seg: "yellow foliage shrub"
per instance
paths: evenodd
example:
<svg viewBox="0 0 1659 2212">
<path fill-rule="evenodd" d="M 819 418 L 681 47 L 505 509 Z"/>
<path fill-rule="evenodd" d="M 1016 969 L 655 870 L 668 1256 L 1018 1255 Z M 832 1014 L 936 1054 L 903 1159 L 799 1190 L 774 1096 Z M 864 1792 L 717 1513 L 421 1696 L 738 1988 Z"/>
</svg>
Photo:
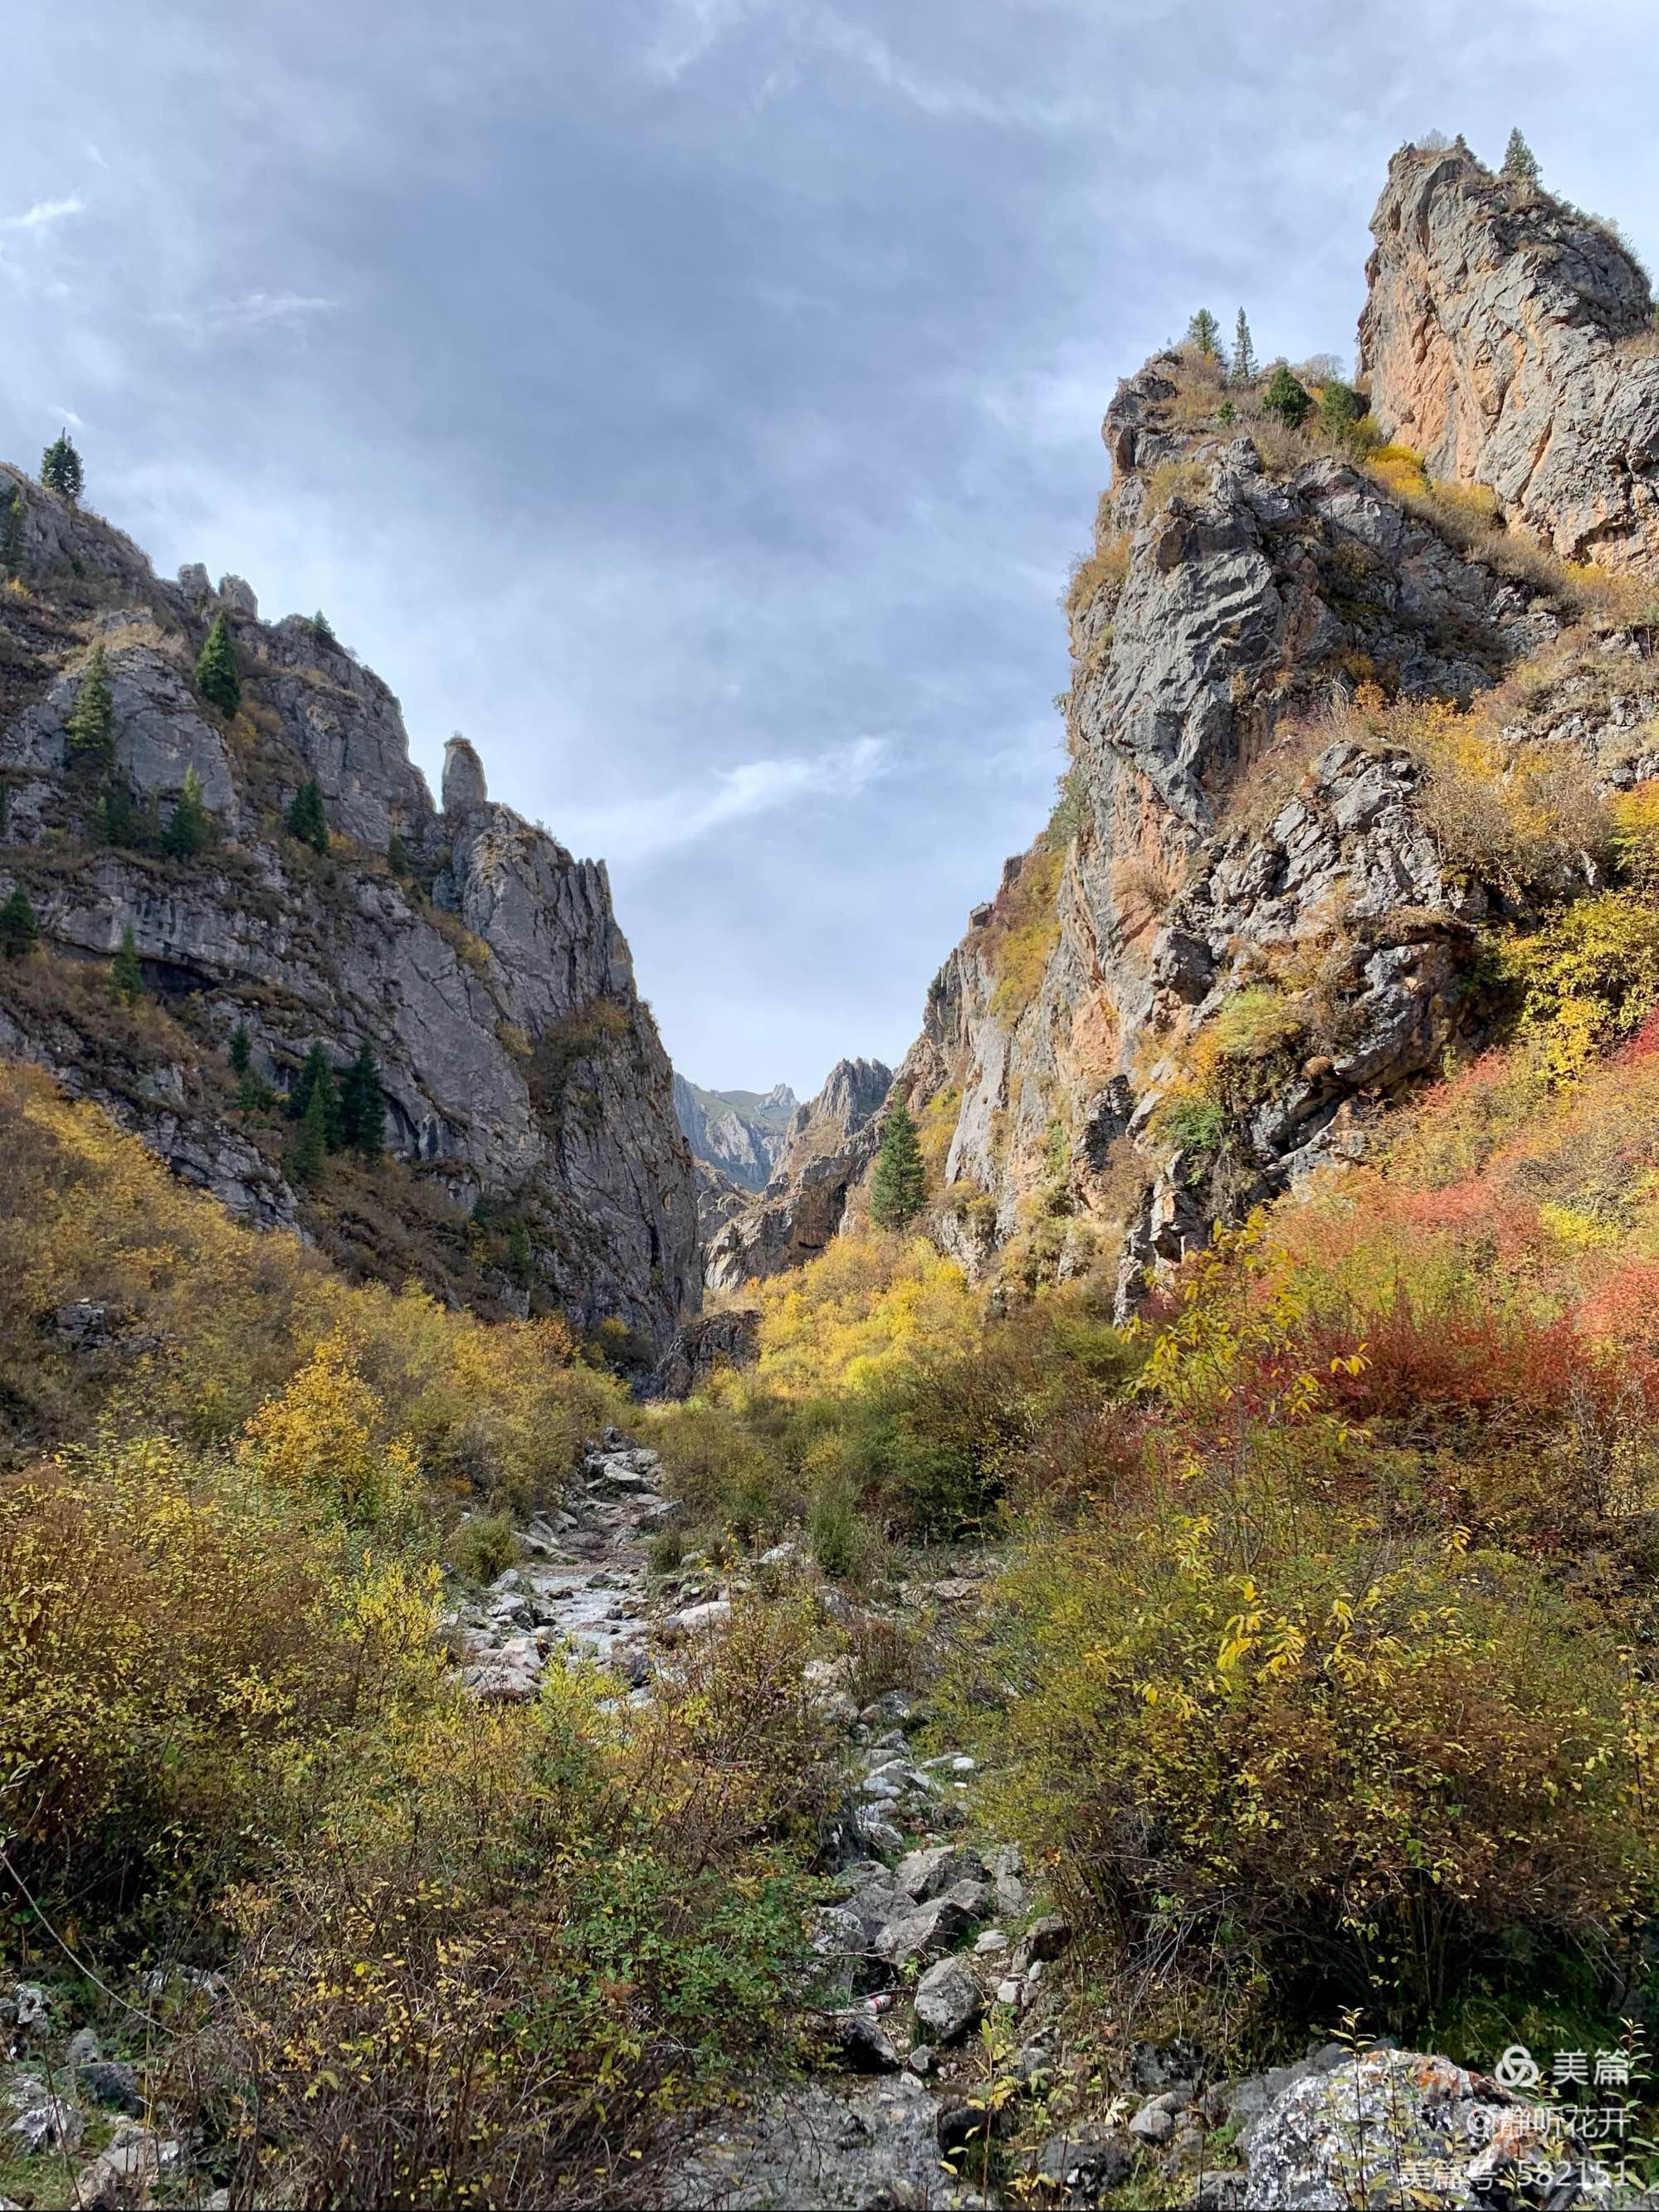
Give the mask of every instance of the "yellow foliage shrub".
<svg viewBox="0 0 1659 2212">
<path fill-rule="evenodd" d="M 1569 1079 L 1582 1073 L 1611 1042 L 1636 1030 L 1659 1000 L 1659 911 L 1628 893 L 1610 893 L 1571 904 L 1541 932 L 1504 944 L 1504 963 L 1524 989 L 1522 1033 L 1540 1040 L 1541 1069 L 1548 1080 Z"/>
<path fill-rule="evenodd" d="M 1659 1869 L 1652 1822 L 1638 1812 L 1648 1788 L 1654 1699 L 1604 1626 L 1520 1559 L 1397 1538 L 1318 1498 L 1238 1487 L 1218 1470 L 1179 1500 L 1103 1520 L 1030 1548 L 1009 1583 L 990 1675 L 1022 1685 L 995 1724 L 996 1820 L 1048 1869 L 1062 1902 L 1121 1964 L 1157 1962 L 1161 1981 L 1200 1965 L 1222 1980 L 1211 2002 L 1354 2002 L 1401 2027 L 1432 2017 L 1457 1976 L 1513 1929 L 1558 1943 L 1589 1936 L 1644 1907 Z"/>
<path fill-rule="evenodd" d="M 354 1762 L 367 1731 L 386 1725 L 398 1705 L 434 1695 L 438 1680 L 430 1650 L 436 1579 L 420 1567 L 354 1553 L 311 1501 L 267 1486 L 251 1469 L 154 1436 L 78 1452 L 9 1477 L 0 1486 L 0 1797 L 7 1831 L 38 1891 L 81 1895 L 83 1917 L 96 1899 L 154 1886 L 153 1905 L 197 1916 L 215 1883 L 258 1863 L 307 1813 L 312 1793 Z"/>
<path fill-rule="evenodd" d="M 408 1437 L 388 1434 L 385 1409 L 362 1376 L 360 1352 L 347 1334 L 338 1330 L 322 1342 L 280 1395 L 268 1401 L 246 1425 L 241 1449 L 266 1480 L 283 1492 L 316 1498 L 348 1523 L 377 1523 L 408 1513 L 420 1470 Z"/>
<path fill-rule="evenodd" d="M 1479 702 L 1467 711 L 1438 701 L 1424 706 L 1401 703 L 1384 718 L 1388 737 L 1415 755 L 1426 772 L 1418 808 L 1449 867 L 1516 893 L 1540 884 L 1549 888 L 1609 848 L 1612 824 L 1581 755 L 1566 746 L 1507 743 Z"/>
<path fill-rule="evenodd" d="M 1641 783 L 1630 791 L 1615 794 L 1609 802 L 1614 850 L 1623 878 L 1644 896 L 1651 897 L 1659 893 L 1659 778 Z"/>
<path fill-rule="evenodd" d="M 381 1399 L 391 1428 L 407 1435 L 427 1474 L 528 1502 L 558 1487 L 578 1456 L 581 1438 L 614 1419 L 623 1401 L 615 1384 L 577 1361 L 575 1340 L 559 1320 L 488 1326 L 420 1292 L 348 1285 L 323 1257 L 286 1234 L 260 1234 L 234 1224 L 213 1200 L 183 1185 L 96 1108 L 67 1103 L 39 1070 L 0 1066 L 0 1460 L 89 1434 L 100 1421 L 132 1431 L 163 1426 L 204 1447 L 232 1438 L 337 1329 L 348 1332 L 364 1384 Z M 83 1299 L 108 1308 L 113 1322 L 106 1349 L 92 1354 L 60 1348 L 40 1331 L 40 1316 Z"/>
<path fill-rule="evenodd" d="M 589 2202 L 596 2174 L 624 2169 L 661 2126 L 764 2063 L 782 2067 L 799 2056 L 799 1991 L 808 1978 L 803 1923 L 810 1893 L 801 1870 L 834 1790 L 822 1725 L 801 1687 L 810 1631 L 799 1612 L 775 1606 L 740 1607 L 726 1638 L 699 1641 L 643 1708 L 618 1704 L 597 1674 L 556 1670 L 535 1706 L 488 1713 L 441 1705 L 403 1737 L 361 1790 L 339 1795 L 316 1848 L 230 1900 L 241 1944 L 226 1970 L 231 2000 L 173 2064 L 180 2099 L 240 2201 L 447 2206 Z"/>
<path fill-rule="evenodd" d="M 810 1267 L 757 1285 L 759 1358 L 751 1374 L 759 1387 L 786 1397 L 803 1398 L 859 1385 L 908 1361 L 921 1346 L 966 1345 L 980 1327 L 981 1301 L 972 1291 L 962 1269 L 926 1242 L 872 1233 L 860 1237 L 840 1237 Z"/>
</svg>

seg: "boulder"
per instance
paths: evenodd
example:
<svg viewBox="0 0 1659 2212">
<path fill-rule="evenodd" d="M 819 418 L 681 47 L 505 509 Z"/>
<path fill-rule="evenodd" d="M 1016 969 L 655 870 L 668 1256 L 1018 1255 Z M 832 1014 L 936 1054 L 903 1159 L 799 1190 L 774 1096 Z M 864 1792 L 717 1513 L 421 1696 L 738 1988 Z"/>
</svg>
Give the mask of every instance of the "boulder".
<svg viewBox="0 0 1659 2212">
<path fill-rule="evenodd" d="M 1521 2164 L 1571 2169 L 1575 2193 L 1554 2193 L 1551 2203 L 1611 2206 L 1613 2184 L 1603 2168 L 1577 2154 L 1558 2112 L 1436 2056 L 1376 2048 L 1293 2083 L 1263 2114 L 1247 2137 L 1248 2202 L 1254 2212 L 1323 2212 L 1333 2205 L 1464 2207 L 1496 2200 L 1509 2171 Z"/>
<path fill-rule="evenodd" d="M 32 2157 L 50 2152 L 71 2153 L 79 2146 L 85 2131 L 86 2114 L 76 2101 L 50 2089 L 43 2077 L 18 2070 L 6 2082 L 4 2094 L 12 2113 L 5 2131 L 18 2154 Z"/>
<path fill-rule="evenodd" d="M 898 2072 L 901 2062 L 891 2042 L 875 2014 L 866 2008 L 860 2007 L 836 2013 L 830 2021 L 831 2033 L 842 2063 L 855 2072 L 873 2074 Z"/>
<path fill-rule="evenodd" d="M 1059 1915 L 1047 1915 L 1037 1919 L 1022 1934 L 1015 1948 L 1012 1963 L 1015 1972 L 1023 1975 L 1034 1962 L 1046 1962 L 1055 1959 L 1070 1944 L 1073 1932 L 1069 1923 Z"/>
<path fill-rule="evenodd" d="M 1037 2154 L 1033 2181 L 1060 2191 L 1067 2205 L 1091 2206 L 1127 2179 L 1134 2166 L 1135 2147 L 1121 2130 L 1102 2122 L 1083 2122 L 1048 2139 Z"/>
<path fill-rule="evenodd" d="M 970 1845 L 942 1845 L 916 1850 L 902 1857 L 893 1873 L 896 1885 L 917 1903 L 936 1897 L 960 1882 L 982 1883 L 986 1875 L 985 1864 L 979 1852 Z"/>
<path fill-rule="evenodd" d="M 898 1914 L 878 1932 L 874 1947 L 879 1955 L 895 1966 L 902 1966 L 913 1958 L 933 1958 L 947 1948 L 979 1916 L 981 1899 L 970 1884 Z"/>
<path fill-rule="evenodd" d="M 719 2120 L 700 2133 L 679 2164 L 662 2178 L 653 2198 L 672 2212 L 775 2212 L 775 2208 L 905 2208 L 905 2212 L 945 2212 L 957 2185 L 940 2161 L 933 2100 L 912 2073 L 901 2072 L 865 2089 L 837 2095 L 817 2085 L 775 2097 L 739 2118 Z"/>
<path fill-rule="evenodd" d="M 916 1984 L 914 2002 L 917 2019 L 936 2045 L 947 2046 L 958 2041 L 978 2023 L 985 2010 L 984 1997 L 975 1980 L 958 1959 L 946 1957 L 927 1969 Z"/>
<path fill-rule="evenodd" d="M 143 2116 L 145 2106 L 136 2069 L 128 2063 L 97 2058 L 78 2063 L 74 2069 L 74 2079 L 80 2095 L 88 2102 L 122 2112 L 136 2118 Z"/>
</svg>

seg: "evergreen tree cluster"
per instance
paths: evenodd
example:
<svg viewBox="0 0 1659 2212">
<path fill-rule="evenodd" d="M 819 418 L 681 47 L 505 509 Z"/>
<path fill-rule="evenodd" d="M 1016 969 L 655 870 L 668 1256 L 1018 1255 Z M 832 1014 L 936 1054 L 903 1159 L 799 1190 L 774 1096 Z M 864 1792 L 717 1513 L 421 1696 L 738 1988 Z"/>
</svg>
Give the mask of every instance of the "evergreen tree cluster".
<svg viewBox="0 0 1659 2212">
<path fill-rule="evenodd" d="M 288 1114 L 298 1127 L 289 1152 L 289 1165 L 298 1181 L 315 1182 L 330 1153 L 349 1149 L 371 1160 L 384 1152 L 385 1099 L 380 1066 L 370 1044 L 363 1042 L 353 1061 L 337 1073 L 321 1043 L 313 1045 L 289 1096 Z M 231 1064 L 235 1067 L 239 1035 L 244 1048 L 247 1046 L 246 1029 L 240 1026 L 231 1042 Z"/>
<path fill-rule="evenodd" d="M 203 697 L 228 717 L 234 714 L 240 707 L 241 687 L 234 643 L 224 611 L 221 610 L 214 617 L 196 665 L 196 684 Z"/>
<path fill-rule="evenodd" d="M 16 885 L 4 902 L 0 904 L 0 957 L 10 959 L 21 958 L 32 951 L 40 941 L 40 929 L 35 912 L 21 884 Z"/>
<path fill-rule="evenodd" d="M 15 579 L 22 568 L 26 509 L 21 489 L 14 485 L 9 497 L 0 497 L 0 570 L 8 579 Z M 0 484 L 0 492 L 3 492 L 3 484 Z"/>
<path fill-rule="evenodd" d="M 921 1211 L 926 1200 L 926 1172 L 920 1150 L 915 1125 L 902 1100 L 894 1103 L 885 1116 L 871 1190 L 871 1218 L 878 1227 L 898 1230 L 907 1227 Z"/>
<path fill-rule="evenodd" d="M 43 454 L 39 479 L 44 487 L 63 497 L 72 508 L 78 504 L 83 488 L 83 471 L 81 458 L 64 429 Z"/>
<path fill-rule="evenodd" d="M 328 831 L 323 797 L 319 782 L 314 778 L 300 786 L 288 811 L 287 826 L 289 835 L 322 855 L 328 852 Z"/>
</svg>

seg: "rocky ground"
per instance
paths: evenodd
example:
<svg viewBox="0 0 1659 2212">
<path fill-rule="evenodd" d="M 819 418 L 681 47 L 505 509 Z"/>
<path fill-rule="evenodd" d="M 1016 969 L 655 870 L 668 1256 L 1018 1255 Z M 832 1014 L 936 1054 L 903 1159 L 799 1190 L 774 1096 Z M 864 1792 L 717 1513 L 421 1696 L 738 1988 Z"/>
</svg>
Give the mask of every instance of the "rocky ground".
<svg viewBox="0 0 1659 2212">
<path fill-rule="evenodd" d="M 756 2086 L 750 2101 L 692 2131 L 656 2167 L 650 2198 L 684 2212 L 739 2212 L 784 2206 L 839 2212 L 963 2212 L 1004 2204 L 1284 2208 L 1653 2203 L 1577 2155 L 1555 2112 L 1435 2057 L 1327 2043 L 1296 2062 L 1243 2080 L 1219 2078 L 1196 2049 L 1140 2041 L 1079 2061 L 1065 2003 L 1072 1934 L 1012 1844 L 987 1832 L 976 1808 L 977 1764 L 966 1752 L 940 1746 L 922 1687 L 896 1687 L 860 1706 L 850 1693 L 855 1662 L 846 1657 L 812 1662 L 805 1685 L 843 1753 L 846 1794 L 823 1832 L 824 1891 L 813 1931 L 823 2060 L 805 2080 Z M 812 1574 L 798 1547 L 780 1545 L 739 1573 L 687 1555 L 670 1574 L 653 1574 L 647 1547 L 678 1510 L 659 1489 L 659 1455 L 613 1430 L 591 1447 L 567 1504 L 519 1531 L 521 1563 L 453 1605 L 445 1625 L 460 1681 L 480 1703 L 533 1698 L 548 1668 L 576 1656 L 611 1667 L 635 1699 L 692 1638 L 719 1635 L 738 1600 Z M 0 2075 L 0 2209 L 73 2203 L 90 2212 L 157 2203 L 228 2203 L 191 2189 L 188 2148 L 148 2104 L 143 2064 L 106 2053 L 91 2028 L 58 2015 L 40 1986 L 21 1984 L 0 2004 L 9 2063 Z M 962 1618 L 993 1562 L 979 1558 L 903 1583 L 894 1601 L 908 1625 Z M 210 2006 L 219 1999 L 212 1977 L 175 1973 L 145 1984 L 151 2010 Z M 812 1584 L 831 1619 L 852 1610 L 843 1594 Z"/>
</svg>

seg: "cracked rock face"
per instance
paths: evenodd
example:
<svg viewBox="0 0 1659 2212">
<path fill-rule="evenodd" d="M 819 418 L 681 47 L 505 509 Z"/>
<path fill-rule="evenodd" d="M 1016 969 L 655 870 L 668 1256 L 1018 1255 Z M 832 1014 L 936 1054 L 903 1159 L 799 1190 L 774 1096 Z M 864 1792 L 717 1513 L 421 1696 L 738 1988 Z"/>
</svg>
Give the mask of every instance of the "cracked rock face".
<svg viewBox="0 0 1659 2212">
<path fill-rule="evenodd" d="M 1161 1051 L 1251 981 L 1249 961 L 1317 934 L 1336 914 L 1362 939 L 1401 908 L 1434 918 L 1370 951 L 1352 978 L 1353 1044 L 1316 1079 L 1285 1092 L 1245 1133 L 1258 1196 L 1349 1141 L 1357 1094 L 1384 1092 L 1432 1066 L 1451 1034 L 1455 904 L 1412 804 L 1418 771 L 1405 758 L 1328 745 L 1295 790 L 1266 817 L 1239 795 L 1287 722 L 1310 726 L 1363 677 L 1408 696 L 1468 699 L 1556 635 L 1559 623 L 1520 586 L 1459 553 L 1366 477 L 1333 458 L 1272 475 L 1249 438 L 1177 434 L 1162 426 L 1176 386 L 1157 361 L 1119 391 L 1104 431 L 1120 470 L 1108 510 L 1123 550 L 1123 579 L 1073 611 L 1078 669 L 1070 702 L 1070 823 L 1011 869 L 930 989 L 922 1034 L 896 1079 L 915 1113 L 948 1113 L 940 1238 L 973 1269 L 1048 1213 L 1050 1263 L 1063 1274 L 1089 1265 L 1121 1204 L 1126 1158 L 1144 1146 Z M 1215 1209 L 1185 1160 L 1149 1158 L 1127 1240 L 1131 1274 L 1201 1242 Z M 1047 939 L 1040 973 L 1023 1004 L 1002 986 L 1012 930 Z M 1156 472 L 1180 455 L 1186 474 L 1174 495 L 1154 494 Z M 1031 902 L 1037 883 L 1052 884 L 1046 912 Z"/>
<path fill-rule="evenodd" d="M 477 1200 L 523 1223 L 529 1284 L 582 1325 L 615 1317 L 661 1352 L 702 1298 L 693 1164 L 674 1117 L 669 1065 L 635 983 L 602 861 L 582 860 L 488 797 L 477 754 L 464 740 L 450 746 L 442 812 L 410 758 L 398 703 L 388 687 L 309 618 L 260 623 L 251 592 L 229 577 L 211 594 L 196 569 L 168 584 L 120 534 L 26 481 L 24 591 L 0 602 L 0 769 L 8 798 L 0 842 L 0 897 L 23 884 L 60 976 L 108 958 L 130 927 L 148 984 L 195 1046 L 196 1062 L 116 1054 L 93 1030 L 104 994 L 32 992 L 17 975 L 0 978 L 0 1048 L 46 1065 L 73 1093 L 98 1100 L 185 1176 L 263 1225 L 294 1225 L 305 1217 L 278 1156 L 231 1106 L 235 1082 L 209 1079 L 239 1023 L 251 1037 L 254 1074 L 283 1092 L 314 1042 L 342 1066 L 368 1042 L 384 1071 L 387 1147 L 435 1187 L 410 1200 L 422 1232 L 461 1239 Z M 139 805 L 164 824 L 191 769 L 215 827 L 210 848 L 186 863 L 96 842 L 94 779 L 71 757 L 65 729 L 93 640 L 103 642 L 112 696 L 116 765 Z M 228 612 L 243 682 L 243 711 L 229 722 L 197 696 L 192 672 L 209 619 Z M 295 790 L 312 779 L 321 787 L 332 845 L 325 856 L 300 848 L 282 829 Z M 527 1299 L 524 1264 L 500 1292 L 510 1310 Z M 386 861 L 394 836 L 407 855 L 400 875 Z"/>
<path fill-rule="evenodd" d="M 1489 172 L 1462 148 L 1431 153 L 1407 147 L 1395 156 L 1371 226 L 1377 246 L 1368 265 L 1369 295 L 1360 325 L 1362 362 L 1372 377 L 1371 410 L 1388 434 L 1422 453 L 1432 476 L 1481 483 L 1565 557 L 1659 575 L 1659 347 L 1654 343 L 1648 280 L 1609 228 Z"/>
<path fill-rule="evenodd" d="M 878 1116 L 893 1080 L 891 1071 L 880 1062 L 860 1060 L 839 1061 L 817 1097 L 797 1110 L 781 1158 L 755 1205 L 727 1219 L 710 1240 L 705 1260 L 705 1282 L 710 1289 L 735 1289 L 744 1282 L 796 1267 L 823 1251 L 841 1229 L 850 1194 L 873 1158 L 879 1139 Z"/>
</svg>

